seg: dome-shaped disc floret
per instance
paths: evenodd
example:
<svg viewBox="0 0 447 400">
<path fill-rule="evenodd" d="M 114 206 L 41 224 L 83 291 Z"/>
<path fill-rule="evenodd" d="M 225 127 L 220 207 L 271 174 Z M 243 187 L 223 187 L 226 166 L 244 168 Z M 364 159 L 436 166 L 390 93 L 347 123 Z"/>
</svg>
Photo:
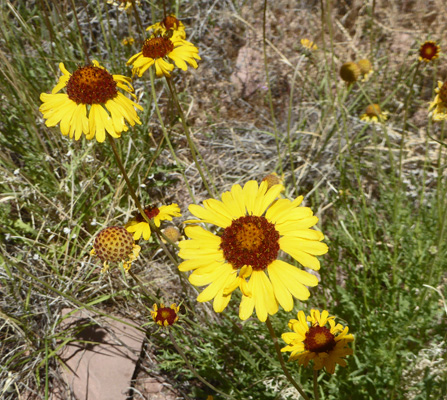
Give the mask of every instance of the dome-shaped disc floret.
<svg viewBox="0 0 447 400">
<path fill-rule="evenodd" d="M 105 103 L 109 100 L 114 98 L 117 94 L 117 85 L 113 78 L 113 76 L 104 69 L 91 65 L 79 68 L 72 74 L 67 83 L 66 89 L 69 98 L 78 104 L 80 103 L 89 104 L 98 104 Z"/>
<path fill-rule="evenodd" d="M 108 267 L 108 262 L 124 262 L 125 269 L 130 268 L 130 263 L 138 257 L 140 247 L 135 245 L 133 237 L 124 227 L 114 226 L 101 230 L 95 239 L 93 247 L 92 254 L 98 256 L 104 263 L 105 267 Z"/>
</svg>

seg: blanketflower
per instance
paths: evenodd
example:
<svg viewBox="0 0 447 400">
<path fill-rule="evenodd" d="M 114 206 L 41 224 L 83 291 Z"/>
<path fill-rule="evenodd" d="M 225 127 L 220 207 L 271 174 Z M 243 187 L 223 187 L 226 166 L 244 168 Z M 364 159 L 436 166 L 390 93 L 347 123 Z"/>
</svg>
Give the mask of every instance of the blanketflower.
<svg viewBox="0 0 447 400">
<path fill-rule="evenodd" d="M 371 104 L 366 107 L 365 113 L 360 116 L 360 119 L 366 122 L 376 123 L 384 121 L 387 119 L 388 114 L 386 111 L 382 111 L 379 105 L 377 104 Z"/>
<path fill-rule="evenodd" d="M 430 103 L 429 110 L 433 120 L 436 121 L 447 120 L 447 81 L 444 82 L 438 81 L 438 88 L 435 89 L 436 93 L 437 93 L 432 103 Z"/>
<path fill-rule="evenodd" d="M 130 269 L 131 263 L 137 259 L 140 253 L 141 247 L 135 244 L 132 235 L 122 227 L 116 226 L 103 229 L 99 232 L 95 239 L 93 247 L 90 253 L 91 255 L 95 255 L 103 261 L 103 271 L 106 271 L 109 267 L 109 262 L 123 262 L 123 267 L 126 271 Z"/>
<path fill-rule="evenodd" d="M 174 303 L 168 308 L 161 302 L 159 308 L 156 303 L 153 306 L 154 311 L 151 311 L 151 315 L 153 319 L 157 324 L 161 326 L 166 327 L 170 326 L 177 322 L 179 318 L 178 313 L 180 308 Z"/>
<path fill-rule="evenodd" d="M 268 182 L 264 181 L 258 186 L 257 181 L 249 181 L 244 186 L 234 185 L 231 190 L 222 194 L 222 201 L 211 199 L 205 200 L 202 207 L 198 205 L 189 205 L 189 211 L 199 219 L 186 222 L 191 223 L 208 223 L 218 226 L 216 234 L 198 225 L 186 227 L 185 233 L 191 240 L 181 240 L 179 256 L 185 260 L 179 266 L 180 271 L 193 271 L 188 280 L 195 286 L 209 285 L 199 294 L 197 301 L 204 302 L 214 299 L 213 307 L 216 312 L 222 312 L 229 303 L 233 291 L 240 287 L 242 298 L 239 310 L 239 316 L 243 321 L 250 317 L 255 309 L 259 321 L 266 321 L 268 314 L 274 315 L 278 310 L 279 303 L 286 311 L 292 310 L 294 304 L 293 297 L 304 301 L 311 295 L 306 286 L 317 286 L 318 280 L 314 275 L 278 258 L 280 251 L 287 253 L 305 267 L 317 270 L 321 267 L 316 255 L 321 255 L 327 252 L 327 245 L 321 242 L 324 238 L 322 232 L 311 229 L 319 220 L 308 207 L 298 207 L 304 198 L 301 196 L 292 201 L 278 197 L 284 188 L 281 184 L 275 185 L 268 189 Z"/>
<path fill-rule="evenodd" d="M 148 218 L 153 220 L 156 227 L 160 227 L 161 221 L 165 220 L 172 221 L 172 217 L 181 217 L 180 209 L 176 203 L 166 206 L 162 206 L 158 208 L 153 206 L 146 207 L 144 211 Z M 144 240 L 149 240 L 151 233 L 151 229 L 149 223 L 146 222 L 142 215 L 138 212 L 134 220 L 129 221 L 125 226 L 128 232 L 133 233 L 134 240 L 139 240 L 142 235 Z"/>
<path fill-rule="evenodd" d="M 127 65 L 133 65 L 132 73 L 141 77 L 145 71 L 153 65 L 155 65 L 156 75 L 159 77 L 164 76 L 169 77 L 174 68 L 173 64 L 168 61 L 172 59 L 177 67 L 185 71 L 187 70 L 187 63 L 194 68 L 199 68 L 196 61 L 201 59 L 198 53 L 198 49 L 191 43 L 182 39 L 176 34 L 171 37 L 163 36 L 153 36 L 145 40 L 141 51 L 133 56 L 127 61 Z"/>
<path fill-rule="evenodd" d="M 288 345 L 280 350 L 283 352 L 291 351 L 289 361 L 296 361 L 301 365 L 307 366 L 309 361 L 313 360 L 314 364 L 313 370 L 318 370 L 325 368 L 328 373 L 333 374 L 335 371 L 335 365 L 338 364 L 345 368 L 347 364 L 344 357 L 353 354 L 353 350 L 348 347 L 348 343 L 354 341 L 354 335 L 348 334 L 349 328 L 335 323 L 335 316 L 329 316 L 329 312 L 325 310 L 320 314 L 319 310 L 312 309 L 306 321 L 306 317 L 303 311 L 299 311 L 297 315 L 298 320 L 294 319 L 289 321 L 288 326 L 294 332 L 289 332 L 282 334 L 282 338 Z M 324 326 L 329 323 L 329 327 Z"/>
<path fill-rule="evenodd" d="M 39 109 L 46 120 L 46 124 L 49 128 L 60 123 L 60 128 L 63 135 L 68 135 L 76 140 L 80 139 L 83 132 L 89 141 L 95 137 L 98 142 L 103 142 L 107 131 L 113 138 L 119 138 L 122 132 L 128 130 L 125 120 L 132 126 L 141 123 L 134 107 L 143 110 L 141 106 L 129 99 L 116 89 L 119 88 L 129 93 L 135 98 L 130 78 L 119 75 L 112 75 L 95 60 L 92 65 L 80 67 L 72 74 L 67 71 L 63 63 L 58 64 L 63 73 L 51 94 L 42 93 L 40 97 L 43 103 Z M 66 93 L 58 93 L 62 88 L 66 88 Z"/>
<path fill-rule="evenodd" d="M 185 27 L 183 23 L 177 19 L 175 15 L 171 14 L 171 15 L 167 16 L 160 22 L 158 22 L 146 28 L 146 31 L 152 31 L 156 34 L 163 36 L 168 32 L 171 31 L 172 35 L 180 38 L 181 39 L 186 39 Z"/>
<path fill-rule="evenodd" d="M 419 60 L 422 61 L 427 62 L 427 63 L 432 61 L 438 58 L 440 53 L 440 46 L 434 41 L 425 41 L 421 46 L 419 52 Z"/>
</svg>

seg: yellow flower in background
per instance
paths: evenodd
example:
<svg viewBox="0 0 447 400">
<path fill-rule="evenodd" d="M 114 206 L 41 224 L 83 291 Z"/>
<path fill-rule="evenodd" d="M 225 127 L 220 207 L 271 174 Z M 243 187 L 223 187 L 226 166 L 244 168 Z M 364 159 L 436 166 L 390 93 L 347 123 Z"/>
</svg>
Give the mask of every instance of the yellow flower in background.
<svg viewBox="0 0 447 400">
<path fill-rule="evenodd" d="M 314 275 L 278 258 L 281 251 L 288 254 L 305 267 L 317 270 L 321 267 L 316 255 L 325 254 L 328 250 L 327 245 L 321 242 L 324 238 L 322 232 L 311 229 L 319 220 L 308 207 L 299 207 L 303 199 L 302 195 L 293 201 L 278 198 L 284 188 L 281 184 L 268 188 L 268 182 L 264 181 L 258 186 L 257 181 L 248 181 L 243 188 L 239 185 L 233 185 L 232 190 L 222 193 L 222 201 L 212 199 L 204 200 L 203 206 L 189 205 L 189 211 L 199 219 L 186 222 L 214 224 L 218 227 L 216 234 L 200 226 L 187 226 L 184 233 L 192 240 L 181 240 L 179 256 L 185 260 L 179 266 L 180 271 L 193 271 L 188 280 L 195 286 L 208 285 L 197 298 L 200 303 L 214 299 L 213 307 L 216 312 L 222 312 L 229 303 L 233 291 L 240 287 L 242 298 L 239 310 L 239 317 L 243 320 L 249 319 L 255 309 L 259 321 L 266 321 L 268 314 L 273 315 L 278 311 L 279 304 L 287 311 L 293 310 L 294 298 L 305 301 L 311 294 L 306 286 L 317 286 L 318 280 Z"/>
<path fill-rule="evenodd" d="M 146 207 L 144 211 L 148 218 L 153 220 L 156 227 L 160 227 L 161 221 L 165 220 L 172 221 L 172 217 L 181 217 L 180 209 L 177 204 L 172 204 L 167 206 L 162 206 L 158 208 L 153 206 Z M 134 219 L 128 222 L 125 226 L 128 232 L 133 233 L 134 240 L 139 240 L 143 236 L 143 240 L 149 240 L 151 233 L 151 229 L 149 223 L 146 222 L 143 217 L 139 212 Z"/>
<path fill-rule="evenodd" d="M 121 11 L 128 10 L 132 5 L 132 1 L 123 1 L 107 0 L 107 3 L 112 5 L 116 7 Z M 135 5 L 140 6 L 141 2 L 140 0 L 135 0 Z"/>
<path fill-rule="evenodd" d="M 430 103 L 429 110 L 433 120 L 436 121 L 447 120 L 447 81 L 445 82 L 438 81 L 438 88 L 435 89 L 436 93 L 437 93 L 432 103 Z"/>
<path fill-rule="evenodd" d="M 307 319 L 303 311 L 299 311 L 297 315 L 297 320 L 293 319 L 289 321 L 288 326 L 294 332 L 289 332 L 282 334 L 282 338 L 288 345 L 280 350 L 283 352 L 291 352 L 289 361 L 296 361 L 301 365 L 307 366 L 312 359 L 314 363 L 313 370 L 320 370 L 324 367 L 328 373 L 334 374 L 336 363 L 345 368 L 347 364 L 344 357 L 353 354 L 353 350 L 348 347 L 348 343 L 354 341 L 354 335 L 348 334 L 349 328 L 335 323 L 335 316 L 329 316 L 329 312 L 325 310 L 320 314 L 319 310 L 312 309 Z M 324 325 L 329 324 L 329 327 Z"/>
<path fill-rule="evenodd" d="M 362 81 L 365 82 L 370 78 L 374 71 L 371 62 L 367 59 L 362 59 L 357 62 L 357 66 L 358 66 L 360 70 L 360 74 L 363 76 Z"/>
<path fill-rule="evenodd" d="M 133 65 L 132 73 L 141 77 L 146 70 L 153 65 L 155 65 L 156 73 L 158 77 L 164 76 L 169 77 L 175 66 L 168 61 L 172 59 L 177 67 L 185 71 L 187 70 L 187 63 L 194 68 L 198 67 L 196 60 L 200 60 L 198 53 L 198 49 L 193 44 L 174 35 L 170 38 L 166 36 L 153 36 L 145 40 L 142 51 L 134 55 L 127 61 L 127 65 Z"/>
<path fill-rule="evenodd" d="M 343 64 L 340 69 L 340 76 L 343 80 L 349 84 L 356 82 L 359 78 L 361 74 L 361 71 L 359 67 L 356 63 L 352 62 L 348 62 L 344 64 Z"/>
<path fill-rule="evenodd" d="M 151 311 L 151 315 L 154 321 L 159 325 L 165 327 L 171 326 L 178 321 L 179 317 L 178 314 L 179 308 L 174 302 L 168 309 L 162 302 L 158 308 L 157 304 L 153 304 L 153 311 Z"/>
<path fill-rule="evenodd" d="M 123 262 L 123 267 L 126 271 L 130 269 L 131 263 L 137 259 L 140 253 L 141 247 L 135 244 L 132 235 L 126 231 L 123 227 L 114 226 L 103 229 L 99 232 L 94 241 L 93 248 L 90 253 L 93 256 L 99 257 L 104 264 L 103 272 L 107 270 L 110 262 Z"/>
<path fill-rule="evenodd" d="M 146 31 L 152 31 L 160 36 L 164 36 L 167 32 L 171 31 L 173 36 L 177 36 L 181 39 L 186 39 L 185 27 L 183 23 L 177 19 L 175 15 L 171 14 L 171 15 L 167 16 L 160 22 L 158 22 L 146 28 Z"/>
<path fill-rule="evenodd" d="M 309 50 L 317 50 L 318 48 L 316 44 L 308 39 L 301 39 L 301 45 L 305 48 Z"/>
<path fill-rule="evenodd" d="M 125 120 L 132 126 L 141 123 L 135 108 L 143 110 L 143 108 L 119 92 L 119 88 L 129 93 L 135 98 L 130 78 L 119 75 L 112 75 L 95 60 L 92 65 L 80 67 L 72 74 L 67 71 L 63 63 L 58 64 L 63 73 L 51 94 L 42 93 L 40 97 L 43 103 L 39 109 L 46 120 L 46 126 L 52 127 L 60 123 L 60 128 L 63 135 L 79 140 L 83 132 L 88 140 L 95 138 L 99 142 L 103 142 L 107 131 L 113 138 L 119 138 L 122 132 L 128 130 Z M 67 93 L 57 93 L 65 87 Z"/>
<path fill-rule="evenodd" d="M 383 112 L 378 104 L 369 104 L 365 110 L 365 113 L 360 116 L 360 119 L 366 122 L 376 123 L 384 121 L 388 118 L 388 113 L 384 111 Z"/>
<path fill-rule="evenodd" d="M 419 60 L 422 61 L 427 62 L 427 63 L 432 61 L 438 58 L 440 54 L 440 46 L 434 41 L 425 41 L 421 46 L 419 52 Z"/>
<path fill-rule="evenodd" d="M 126 37 L 128 38 L 124 38 L 121 43 L 124 45 L 132 45 L 135 41 L 133 37 Z"/>
</svg>

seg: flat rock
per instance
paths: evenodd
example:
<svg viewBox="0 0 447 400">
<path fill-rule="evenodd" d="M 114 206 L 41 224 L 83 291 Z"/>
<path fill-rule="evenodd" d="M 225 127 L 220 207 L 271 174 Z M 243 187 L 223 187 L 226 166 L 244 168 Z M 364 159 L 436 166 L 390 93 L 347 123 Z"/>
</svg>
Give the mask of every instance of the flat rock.
<svg viewBox="0 0 447 400">
<path fill-rule="evenodd" d="M 77 340 L 66 345 L 58 355 L 68 368 L 62 367 L 64 378 L 77 400 L 125 400 L 129 391 L 132 379 L 145 336 L 143 332 L 123 323 L 104 317 L 95 316 L 86 310 L 77 310 L 61 323 L 61 329 L 69 331 L 71 335 L 75 335 Z M 67 399 L 66 395 L 53 393 L 54 400 L 63 400 Z M 66 315 L 74 310 L 64 309 L 61 315 Z M 120 317 L 121 320 L 132 323 L 132 321 Z"/>
</svg>

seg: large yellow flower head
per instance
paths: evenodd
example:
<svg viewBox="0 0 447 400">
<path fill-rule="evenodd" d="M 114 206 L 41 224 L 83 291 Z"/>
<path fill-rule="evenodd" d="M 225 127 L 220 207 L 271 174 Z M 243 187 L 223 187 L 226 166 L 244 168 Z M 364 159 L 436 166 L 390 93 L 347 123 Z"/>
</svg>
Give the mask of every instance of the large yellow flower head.
<svg viewBox="0 0 447 400">
<path fill-rule="evenodd" d="M 164 36 L 166 34 L 179 37 L 181 39 L 186 39 L 185 27 L 183 23 L 177 19 L 175 15 L 171 14 L 171 15 L 167 16 L 160 22 L 158 22 L 146 28 L 146 31 L 152 31 L 157 34 Z"/>
<path fill-rule="evenodd" d="M 239 310 L 239 316 L 243 321 L 250 317 L 255 309 L 259 321 L 266 321 L 268 314 L 273 315 L 278 311 L 279 304 L 287 311 L 292 310 L 294 304 L 293 297 L 305 301 L 311 294 L 306 286 L 315 286 L 319 283 L 316 276 L 279 259 L 280 251 L 287 253 L 305 267 L 317 270 L 321 267 L 316 255 L 321 255 L 327 252 L 327 245 L 320 242 L 325 238 L 321 232 L 309 229 L 319 221 L 310 208 L 299 206 L 303 199 L 302 195 L 294 200 L 280 199 L 279 195 L 284 188 L 280 183 L 268 189 L 268 182 L 264 181 L 258 186 L 257 181 L 248 181 L 243 188 L 239 185 L 234 185 L 231 190 L 222 194 L 222 201 L 212 199 L 204 200 L 203 206 L 189 205 L 189 211 L 200 219 L 187 222 L 215 224 L 218 228 L 215 234 L 198 225 L 186 227 L 185 233 L 191 240 L 181 240 L 179 256 L 185 260 L 179 266 L 180 271 L 193 271 L 189 278 L 192 284 L 198 286 L 209 285 L 200 294 L 196 300 L 203 302 L 214 299 L 213 307 L 216 312 L 222 312 L 228 304 L 233 291 L 240 287 L 242 298 Z"/>
<path fill-rule="evenodd" d="M 172 217 L 181 217 L 180 209 L 176 203 L 166 206 L 162 206 L 158 208 L 154 206 L 149 206 L 144 209 L 146 216 L 150 219 L 152 219 L 156 227 L 160 227 L 161 221 L 166 220 L 172 221 Z M 128 232 L 133 233 L 134 240 L 139 240 L 142 235 L 144 240 L 149 240 L 151 234 L 151 230 L 150 226 L 139 212 L 134 219 L 128 222 L 125 226 Z"/>
<path fill-rule="evenodd" d="M 294 319 L 289 321 L 288 326 L 294 332 L 289 332 L 282 334 L 282 338 L 288 345 L 281 349 L 282 352 L 291 352 L 289 361 L 296 361 L 301 365 L 307 366 L 311 359 L 314 363 L 314 370 L 319 370 L 325 368 L 328 373 L 333 374 L 335 371 L 335 365 L 338 364 L 345 368 L 347 364 L 344 357 L 353 354 L 353 350 L 348 347 L 348 343 L 354 341 L 354 335 L 348 334 L 349 328 L 335 323 L 335 316 L 329 316 L 329 312 L 325 310 L 320 314 L 319 310 L 312 309 L 306 321 L 306 317 L 303 311 L 299 311 L 297 315 L 298 320 Z M 329 327 L 324 325 L 329 324 Z"/>
<path fill-rule="evenodd" d="M 63 74 L 50 94 L 42 93 L 40 97 L 43 103 L 39 108 L 46 120 L 46 124 L 49 128 L 60 123 L 60 128 L 63 135 L 68 135 L 76 140 L 80 139 L 83 132 L 89 141 L 95 137 L 98 142 L 103 142 L 107 131 L 113 138 L 119 138 L 122 132 L 128 130 L 125 120 L 132 126 L 141 122 L 136 112 L 135 107 L 143 111 L 143 108 L 119 92 L 119 88 L 129 93 L 135 98 L 130 78 L 119 75 L 112 75 L 95 60 L 92 65 L 80 67 L 72 74 L 66 70 L 64 64 L 60 62 L 59 67 Z M 67 93 L 57 93 L 65 87 Z"/>
<path fill-rule="evenodd" d="M 132 73 L 141 77 L 145 71 L 153 65 L 155 65 L 156 75 L 159 77 L 164 76 L 169 77 L 175 66 L 169 60 L 173 60 L 177 67 L 185 71 L 187 70 L 187 63 L 194 68 L 198 68 L 197 60 L 201 59 L 198 53 L 198 49 L 191 43 L 183 39 L 178 35 L 168 36 L 170 35 L 158 36 L 154 35 L 145 40 L 141 51 L 133 56 L 127 61 L 127 65 L 133 65 Z"/>
<path fill-rule="evenodd" d="M 435 89 L 436 93 L 437 93 L 432 103 L 430 103 L 429 110 L 433 120 L 438 121 L 447 120 L 447 81 L 444 82 L 438 81 L 438 88 Z"/>
</svg>

